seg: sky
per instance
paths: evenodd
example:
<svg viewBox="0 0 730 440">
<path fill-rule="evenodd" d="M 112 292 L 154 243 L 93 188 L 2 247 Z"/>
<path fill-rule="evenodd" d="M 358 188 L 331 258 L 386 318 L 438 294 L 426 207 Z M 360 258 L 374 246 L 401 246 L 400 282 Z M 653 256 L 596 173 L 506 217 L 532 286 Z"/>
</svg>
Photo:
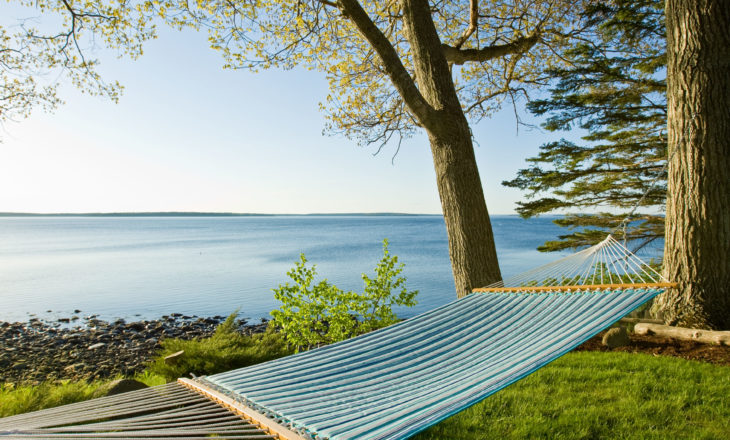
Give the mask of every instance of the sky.
<svg viewBox="0 0 730 440">
<path fill-rule="evenodd" d="M 61 98 L 67 102 L 51 114 L 37 110 L 27 119 L 5 123 L 0 132 L 0 212 L 69 213 L 96 212 L 181 211 L 295 214 L 317 213 L 386 212 L 441 214 L 429 144 L 422 134 L 404 142 L 394 160 L 395 142 L 374 156 L 375 147 L 362 147 L 341 136 L 323 136 L 324 118 L 317 108 L 328 92 L 324 74 L 305 70 L 268 70 L 257 73 L 222 69 L 222 57 L 207 47 L 206 35 L 162 29 L 159 39 L 147 43 L 144 55 L 136 61 L 116 59 L 111 52 L 98 52 L 105 80 L 118 80 L 126 87 L 119 103 L 81 93 L 69 85 L 61 88 Z M 518 126 L 511 106 L 472 127 L 478 165 L 490 214 L 514 214 L 515 203 L 525 197 L 520 191 L 502 186 L 501 181 L 511 179 L 542 143 L 559 138 L 556 134 Z"/>
</svg>

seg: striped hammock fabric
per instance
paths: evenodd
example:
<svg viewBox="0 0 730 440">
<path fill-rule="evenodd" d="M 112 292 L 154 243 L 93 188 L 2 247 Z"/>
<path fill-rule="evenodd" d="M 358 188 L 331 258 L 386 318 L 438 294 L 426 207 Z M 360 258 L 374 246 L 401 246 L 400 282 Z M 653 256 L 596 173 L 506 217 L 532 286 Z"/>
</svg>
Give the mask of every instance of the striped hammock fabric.
<svg viewBox="0 0 730 440">
<path fill-rule="evenodd" d="M 383 330 L 337 344 L 256 366 L 203 378 L 202 383 L 233 397 L 300 433 L 304 438 L 355 439 L 403 439 L 454 414 L 533 372 L 574 348 L 660 292 L 660 288 L 566 293 L 550 292 L 536 294 L 518 293 L 475 293 L 463 299 Z"/>
<path fill-rule="evenodd" d="M 335 344 L 273 361 L 181 383 L 247 419 L 251 419 L 267 433 L 286 439 L 374 440 L 379 439 L 405 439 L 472 405 L 551 362 L 612 324 L 672 285 L 610 237 L 602 243 L 554 263 L 470 294 L 466 297 L 390 327 Z M 0 438 L 38 435 L 47 429 L 44 439 L 57 437 L 54 425 L 43 422 L 43 410 L 33 415 L 0 420 Z M 135 424 L 135 436 L 113 438 L 160 438 L 165 428 L 158 423 L 143 433 Z M 63 417 L 65 426 L 74 423 L 72 414 Z M 227 437 L 225 433 L 215 432 L 221 438 L 266 438 L 262 437 Z M 203 422 L 195 427 L 196 436 L 206 427 Z M 104 438 L 114 434 L 104 431 Z"/>
</svg>

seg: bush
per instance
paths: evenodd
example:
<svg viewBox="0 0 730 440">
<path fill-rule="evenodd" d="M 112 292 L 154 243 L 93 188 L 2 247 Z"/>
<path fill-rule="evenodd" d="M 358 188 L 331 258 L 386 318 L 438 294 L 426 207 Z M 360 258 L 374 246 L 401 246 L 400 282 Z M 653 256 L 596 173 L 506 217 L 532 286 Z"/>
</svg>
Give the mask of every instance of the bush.
<svg viewBox="0 0 730 440">
<path fill-rule="evenodd" d="M 168 339 L 162 341 L 162 349 L 160 353 L 146 370 L 150 373 L 162 376 L 170 381 L 190 374 L 201 375 L 209 375 L 255 364 L 285 356 L 292 353 L 281 335 L 270 328 L 264 333 L 247 336 L 238 332 L 235 324 L 236 312 L 219 325 L 211 337 L 204 339 L 183 340 L 179 339 Z M 184 350 L 183 355 L 173 363 L 169 364 L 164 361 L 165 356 Z"/>
<path fill-rule="evenodd" d="M 306 267 L 307 260 L 304 254 L 300 254 L 300 260 L 287 274 L 294 284 L 286 283 L 273 290 L 275 298 L 282 303 L 280 308 L 271 312 L 273 318 L 270 324 L 282 330 L 288 343 L 296 347 L 297 352 L 300 348 L 310 348 L 339 341 L 396 323 L 398 319 L 392 309 L 392 305 L 411 306 L 416 304 L 415 297 L 419 291 L 409 291 L 405 288 L 406 278 L 400 275 L 405 265 L 398 262 L 398 256 L 391 256 L 388 250 L 388 242 L 386 238 L 383 242 L 383 256 L 376 266 L 374 279 L 362 273 L 364 284 L 363 294 L 351 291 L 346 292 L 329 283 L 326 279 L 313 284 L 316 276 L 316 266 Z"/>
</svg>

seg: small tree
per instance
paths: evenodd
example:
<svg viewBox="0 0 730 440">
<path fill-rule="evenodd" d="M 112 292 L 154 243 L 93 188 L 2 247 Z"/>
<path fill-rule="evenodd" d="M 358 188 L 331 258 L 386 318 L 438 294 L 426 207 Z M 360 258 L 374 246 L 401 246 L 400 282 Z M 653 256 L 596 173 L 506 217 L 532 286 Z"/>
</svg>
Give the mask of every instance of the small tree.
<svg viewBox="0 0 730 440">
<path fill-rule="evenodd" d="M 283 332 L 288 342 L 298 348 L 309 348 L 344 340 L 394 323 L 399 320 L 391 308 L 395 305 L 411 307 L 416 304 L 415 297 L 419 291 L 408 291 L 405 286 L 406 278 L 400 275 L 404 267 L 404 263 L 398 263 L 398 257 L 389 255 L 387 238 L 383 243 L 383 256 L 374 269 L 376 277 L 372 278 L 362 274 L 365 287 L 362 294 L 351 291 L 346 292 L 331 284 L 325 279 L 315 284 L 316 266 L 306 267 L 307 260 L 304 254 L 300 254 L 300 260 L 287 274 L 294 284 L 286 283 L 273 290 L 275 299 L 281 302 L 280 308 L 271 312 L 273 318 L 271 324 Z"/>
</svg>

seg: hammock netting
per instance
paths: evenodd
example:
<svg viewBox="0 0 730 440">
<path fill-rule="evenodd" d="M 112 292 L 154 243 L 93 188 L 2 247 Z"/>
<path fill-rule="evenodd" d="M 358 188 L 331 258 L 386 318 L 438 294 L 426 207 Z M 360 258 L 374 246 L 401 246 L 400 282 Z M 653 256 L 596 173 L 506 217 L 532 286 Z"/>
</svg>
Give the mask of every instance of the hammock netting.
<svg viewBox="0 0 730 440">
<path fill-rule="evenodd" d="M 604 242 L 552 263 L 474 292 L 466 297 L 389 327 L 342 342 L 257 365 L 183 382 L 206 396 L 214 398 L 245 417 L 254 416 L 288 429 L 280 438 L 329 439 L 404 439 L 474 404 L 561 356 L 609 326 L 670 286 L 658 273 L 609 236 Z M 15 436 L 45 432 L 47 437 L 57 437 L 53 422 L 46 422 L 43 410 L 29 415 L 0 419 L 0 439 L 10 428 Z M 75 423 L 72 416 L 67 415 L 61 421 L 67 425 Z M 262 438 L 229 436 L 216 432 L 216 438 Z M 247 408 L 244 413 L 235 408 Z"/>
</svg>

